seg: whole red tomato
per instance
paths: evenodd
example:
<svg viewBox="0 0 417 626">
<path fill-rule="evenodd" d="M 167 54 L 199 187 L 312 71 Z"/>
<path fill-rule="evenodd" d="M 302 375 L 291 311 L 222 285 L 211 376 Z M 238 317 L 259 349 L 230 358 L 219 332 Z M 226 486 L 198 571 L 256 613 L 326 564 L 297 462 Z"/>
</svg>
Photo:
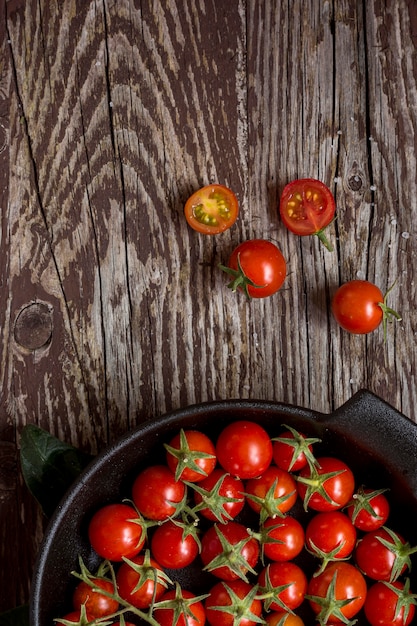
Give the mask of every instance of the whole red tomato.
<svg viewBox="0 0 417 626">
<path fill-rule="evenodd" d="M 234 279 L 227 286 L 233 291 L 242 290 L 248 298 L 264 298 L 277 292 L 283 284 L 286 276 L 286 262 L 281 252 L 276 245 L 269 241 L 261 239 L 254 239 L 243 242 L 234 249 L 228 261 L 228 266 L 220 265 L 222 269 Z"/>
<path fill-rule="evenodd" d="M 304 546 L 305 536 L 304 528 L 296 518 L 291 516 L 286 516 L 282 518 L 268 518 L 264 523 L 262 529 L 262 547 L 264 556 L 273 561 L 290 561 L 300 554 Z"/>
<path fill-rule="evenodd" d="M 215 447 L 210 438 L 205 434 L 196 430 L 182 430 L 165 446 L 167 451 L 166 458 L 168 466 L 175 475 L 176 480 L 182 480 L 190 482 L 198 482 L 206 478 L 214 469 L 216 465 Z"/>
<path fill-rule="evenodd" d="M 167 583 L 164 577 L 164 572 L 160 564 L 150 557 L 148 553 L 135 556 L 130 562 L 124 562 L 117 572 L 116 577 L 117 585 L 120 597 L 135 607 L 140 609 L 144 609 L 149 607 L 153 601 L 159 600 L 166 591 Z"/>
<path fill-rule="evenodd" d="M 173 520 L 166 520 L 164 523 L 157 527 L 152 537 L 151 544 L 151 551 L 153 556 L 161 566 L 171 569 L 178 569 L 186 567 L 192 563 L 199 553 L 199 545 L 196 538 L 196 529 L 192 525 L 187 533 L 185 525 L 177 523 Z"/>
<path fill-rule="evenodd" d="M 272 460 L 272 443 L 268 434 L 262 426 L 254 422 L 247 420 L 239 420 L 229 424 L 221 431 L 216 444 L 216 452 L 219 463 L 223 468 L 227 472 L 242 479 L 250 479 L 261 475 L 269 466 Z"/>
<path fill-rule="evenodd" d="M 412 548 L 400 534 L 386 527 L 382 527 L 364 535 L 358 543 L 355 552 L 355 557 L 358 567 L 371 579 L 382 581 L 394 581 L 402 574 L 411 567 L 411 563 L 410 556 L 417 548 Z"/>
<path fill-rule="evenodd" d="M 212 521 L 226 522 L 227 520 L 234 519 L 242 510 L 245 504 L 244 487 L 242 480 L 229 474 L 220 468 L 215 468 L 207 478 L 200 482 L 198 486 L 194 486 L 194 501 L 198 508 L 198 512 L 204 517 Z"/>
<path fill-rule="evenodd" d="M 375 490 L 361 487 L 354 495 L 351 504 L 346 508 L 346 512 L 357 529 L 367 532 L 374 530 L 383 526 L 389 517 L 390 509 L 390 505 L 388 499 L 383 492 L 386 490 Z"/>
<path fill-rule="evenodd" d="M 208 597 L 205 601 L 206 616 L 209 623 L 213 626 L 234 626 L 237 620 L 237 616 L 241 616 L 239 620 L 239 626 L 254 626 L 261 622 L 260 618 L 262 611 L 262 604 L 260 600 L 256 598 L 257 588 L 242 580 L 236 580 L 227 582 L 220 582 L 211 589 Z"/>
<path fill-rule="evenodd" d="M 304 236 L 309 235 L 317 235 L 327 249 L 332 250 L 332 246 L 324 234 L 324 230 L 330 223 L 334 217 L 336 207 L 334 198 L 329 188 L 324 183 L 315 179 L 308 178 L 292 181 L 285 186 L 280 199 L 280 212 L 281 218 L 286 227 L 292 232 L 298 235 Z"/>
<path fill-rule="evenodd" d="M 204 626 L 206 619 L 206 615 L 204 606 L 197 596 L 188 590 L 180 589 L 178 585 L 175 590 L 173 589 L 168 591 L 160 598 L 159 602 L 169 603 L 169 605 L 162 608 L 155 607 L 153 615 L 159 626 Z"/>
<path fill-rule="evenodd" d="M 273 458 L 276 465 L 285 470 L 295 472 L 305 467 L 308 463 L 315 464 L 315 459 L 313 453 L 313 444 L 321 441 L 317 438 L 310 438 L 299 432 L 291 427 L 287 426 L 285 430 L 277 437 L 273 437 Z"/>
<path fill-rule="evenodd" d="M 409 581 L 404 582 L 396 581 L 391 584 L 381 581 L 375 583 L 369 587 L 364 607 L 365 616 L 371 626 L 407 626 L 412 623 L 415 612 L 415 604 L 416 600 L 409 588 Z"/>
<path fill-rule="evenodd" d="M 387 306 L 386 299 L 379 288 L 371 282 L 364 280 L 353 280 L 343 284 L 338 288 L 333 297 L 331 307 L 334 318 L 341 328 L 353 334 L 366 334 L 375 330 L 382 322 L 384 325 L 384 336 L 386 332 L 386 322 L 395 319 L 400 320 L 401 318 L 399 314 Z"/>
<path fill-rule="evenodd" d="M 355 486 L 355 481 L 353 473 L 346 463 L 340 459 L 332 457 L 321 457 L 317 459 L 318 466 L 309 466 L 301 470 L 297 478 L 298 482 L 297 484 L 299 495 L 304 501 L 305 507 L 317 511 L 327 511 L 340 509 L 350 502 L 354 492 Z"/>
<path fill-rule="evenodd" d="M 115 503 L 113 504 L 105 505 L 94 514 L 89 524 L 88 534 L 91 545 L 98 555 L 106 559 L 113 561 L 121 561 L 123 557 L 131 558 L 140 552 L 144 544 L 146 537 L 146 532 L 137 512 L 132 506 L 122 503 Z"/>
<path fill-rule="evenodd" d="M 204 187 L 193 193 L 188 199 L 184 208 L 184 214 L 188 224 L 195 230 L 203 234 L 212 235 L 218 234 L 230 228 L 235 222 L 239 213 L 238 201 L 234 193 L 228 188 L 223 185 L 216 184 L 212 184 Z"/>
<path fill-rule="evenodd" d="M 106 592 L 105 594 L 94 589 L 88 583 L 81 581 L 76 587 L 73 594 L 73 606 L 75 610 L 80 610 L 82 605 L 85 605 L 86 611 L 89 616 L 94 619 L 110 615 L 118 610 L 119 605 L 118 601 L 106 595 L 115 593 L 114 583 L 109 580 L 97 577 L 92 579 L 94 586 Z"/>
<path fill-rule="evenodd" d="M 311 578 L 308 585 L 307 594 L 310 605 L 316 615 L 318 616 L 327 614 L 328 610 L 333 607 L 333 612 L 327 615 L 327 623 L 340 622 L 346 619 L 350 619 L 356 615 L 362 608 L 365 602 L 367 591 L 367 585 L 364 577 L 356 567 L 348 562 L 343 561 L 331 563 L 325 568 L 323 572 Z M 335 607 L 335 601 L 339 603 Z M 334 589 L 331 588 L 334 583 Z"/>
<path fill-rule="evenodd" d="M 186 485 L 181 481 L 176 481 L 174 475 L 168 467 L 163 465 L 154 465 L 147 467 L 141 471 L 134 481 L 132 488 L 132 496 L 134 504 L 143 516 L 148 519 L 162 521 L 175 515 L 186 494 Z"/>
<path fill-rule="evenodd" d="M 209 571 L 216 577 L 226 581 L 235 580 L 239 578 L 245 580 L 247 572 L 252 571 L 258 562 L 259 554 L 259 542 L 253 537 L 251 537 L 246 526 L 233 521 L 230 521 L 225 524 L 215 524 L 209 528 L 204 534 L 201 540 L 201 551 L 200 555 L 205 569 Z"/>
<path fill-rule="evenodd" d="M 331 560 L 345 559 L 351 555 L 355 547 L 357 535 L 356 529 L 348 516 L 339 511 L 325 511 L 317 514 L 311 518 L 307 525 L 305 533 L 306 543 L 307 549 L 325 562 Z"/>
<path fill-rule="evenodd" d="M 295 480 L 290 473 L 275 466 L 271 465 L 258 477 L 247 480 L 245 491 L 248 505 L 259 514 L 260 512 L 261 525 L 267 517 L 273 517 L 277 515 L 282 515 L 289 511 L 294 505 L 297 499 L 297 488 Z"/>
<path fill-rule="evenodd" d="M 258 582 L 261 594 L 266 597 L 264 600 L 264 607 L 266 611 L 273 610 L 293 610 L 298 608 L 304 600 L 307 589 L 308 582 L 305 573 L 299 566 L 292 562 L 288 562 L 282 563 L 274 562 L 267 565 L 259 574 Z"/>
</svg>

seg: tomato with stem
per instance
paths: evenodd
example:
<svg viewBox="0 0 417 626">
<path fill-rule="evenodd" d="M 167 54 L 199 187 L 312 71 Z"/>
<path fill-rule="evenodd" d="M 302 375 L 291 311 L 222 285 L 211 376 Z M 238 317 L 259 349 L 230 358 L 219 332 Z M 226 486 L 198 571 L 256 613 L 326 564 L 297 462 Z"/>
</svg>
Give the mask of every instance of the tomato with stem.
<svg viewBox="0 0 417 626">
<path fill-rule="evenodd" d="M 186 567 L 194 561 L 199 552 L 199 541 L 197 533 L 197 529 L 193 522 L 189 524 L 169 519 L 156 528 L 151 540 L 151 551 L 153 556 L 160 565 L 169 569 L 178 569 Z"/>
<path fill-rule="evenodd" d="M 415 606 L 417 602 L 417 595 L 410 592 L 410 582 L 408 578 L 403 582 L 397 581 L 389 583 L 380 580 L 369 587 L 364 607 L 365 616 L 371 626 L 407 626 L 412 623 L 415 613 Z"/>
<path fill-rule="evenodd" d="M 134 504 L 143 516 L 150 520 L 162 521 L 178 514 L 184 502 L 186 495 L 186 485 L 181 481 L 175 480 L 175 476 L 167 466 L 162 464 L 148 466 L 141 471 L 135 479 L 132 488 L 132 496 Z"/>
<path fill-rule="evenodd" d="M 179 433 L 172 438 L 169 444 L 165 444 L 167 465 L 175 475 L 175 479 L 192 482 L 198 482 L 204 479 L 214 470 L 216 463 L 215 447 L 212 441 L 206 434 L 196 430 L 187 430 L 181 429 Z"/>
<path fill-rule="evenodd" d="M 308 583 L 306 575 L 300 566 L 292 562 L 288 562 L 282 563 L 274 562 L 269 564 L 260 572 L 258 580 L 260 596 L 263 600 L 264 611 L 277 610 L 291 611 L 298 608 L 304 600 Z"/>
<path fill-rule="evenodd" d="M 309 508 L 315 511 L 327 511 L 340 509 L 349 503 L 354 493 L 355 485 L 355 479 L 352 471 L 348 465 L 343 461 L 335 457 L 319 457 L 317 460 L 317 466 L 307 466 L 296 476 L 299 495 L 304 501 L 304 506 L 306 510 Z"/>
<path fill-rule="evenodd" d="M 305 532 L 301 523 L 294 517 L 288 515 L 282 518 L 275 518 L 271 517 L 265 520 L 261 527 L 260 536 L 260 542 L 263 555 L 272 561 L 276 561 L 280 562 L 292 560 L 300 554 L 304 548 L 305 536 Z"/>
<path fill-rule="evenodd" d="M 161 597 L 155 605 L 153 616 L 160 626 L 204 626 L 206 618 L 205 608 L 203 602 L 206 596 L 198 596 L 187 590 L 182 588 L 177 584 L 175 588 L 168 591 Z"/>
<path fill-rule="evenodd" d="M 211 474 L 197 485 L 190 484 L 194 491 L 194 498 L 195 506 L 193 511 L 212 521 L 226 522 L 236 517 L 242 510 L 245 504 L 244 485 L 242 480 L 226 472 L 219 467 L 214 469 Z"/>
<path fill-rule="evenodd" d="M 262 239 L 253 239 L 242 242 L 235 248 L 229 258 L 227 266 L 221 264 L 219 267 L 229 275 L 232 279 L 227 286 L 234 292 L 239 290 L 244 292 L 248 299 L 255 298 L 264 298 L 275 294 L 282 286 L 286 277 L 287 268 L 285 259 L 278 247 L 270 241 Z"/>
<path fill-rule="evenodd" d="M 417 552 L 417 547 L 413 547 L 397 532 L 384 526 L 373 531 L 367 532 L 358 542 L 355 552 L 355 558 L 358 566 L 370 579 L 393 582 L 408 569 L 411 569 L 411 555 Z"/>
<path fill-rule="evenodd" d="M 139 553 L 145 543 L 146 535 L 146 523 L 132 506 L 124 503 L 114 503 L 101 507 L 93 516 L 90 521 L 88 529 L 88 534 L 91 545 L 97 554 L 103 558 L 113 561 L 120 561 L 125 557 L 130 558 Z"/>
<path fill-rule="evenodd" d="M 262 622 L 260 617 L 262 612 L 262 603 L 257 597 L 258 592 L 257 587 L 242 580 L 237 580 L 226 582 L 220 582 L 215 585 L 211 589 L 205 603 L 206 614 L 208 622 L 213 626 L 235 626 L 237 623 L 240 626 L 254 626 Z"/>
<path fill-rule="evenodd" d="M 118 590 L 120 597 L 138 609 L 146 609 L 154 602 L 161 598 L 166 591 L 170 580 L 159 563 L 151 557 L 148 550 L 130 560 L 126 560 L 117 571 L 116 578 Z"/>
<path fill-rule="evenodd" d="M 306 549 L 322 561 L 321 568 L 323 568 L 330 562 L 348 558 L 352 554 L 356 544 L 357 534 L 356 529 L 349 517 L 340 511 L 327 511 L 318 513 L 311 518 L 307 525 L 305 532 Z"/>
<path fill-rule="evenodd" d="M 326 185 L 320 181 L 312 178 L 306 178 L 292 181 L 285 186 L 281 195 L 279 210 L 284 225 L 292 232 L 301 236 L 316 235 L 330 252 L 334 249 L 325 235 L 324 230 L 333 220 L 336 208 L 334 196 Z"/>
<path fill-rule="evenodd" d="M 353 497 L 351 502 L 346 509 L 346 513 L 350 518 L 355 527 L 362 531 L 369 532 L 377 529 L 384 525 L 389 516 L 390 510 L 390 506 L 389 501 L 385 494 L 386 489 L 375 490 L 368 488 L 360 487 Z"/>
<path fill-rule="evenodd" d="M 211 184 L 201 188 L 190 196 L 186 202 L 184 208 L 184 214 L 187 222 L 191 228 L 200 233 L 210 235 L 215 235 L 223 232 L 230 228 L 236 221 L 239 213 L 239 208 L 238 201 L 233 191 L 224 185 L 216 184 Z"/>
<path fill-rule="evenodd" d="M 75 610 L 80 610 L 84 604 L 88 616 L 95 619 L 107 616 L 116 612 L 119 606 L 119 602 L 114 597 L 115 591 L 115 587 L 113 582 L 107 579 L 96 577 L 91 579 L 92 585 L 82 580 L 76 587 L 73 594 L 73 606 Z"/>
<path fill-rule="evenodd" d="M 295 480 L 289 472 L 271 464 L 260 476 L 247 480 L 245 493 L 248 505 L 260 515 L 260 522 L 262 525 L 268 517 L 284 516 L 294 505 L 297 500 L 297 488 Z"/>
<path fill-rule="evenodd" d="M 258 561 L 260 552 L 258 540 L 251 535 L 246 526 L 237 522 L 231 521 L 225 524 L 215 524 L 207 529 L 201 540 L 201 558 L 205 571 L 209 571 L 216 577 L 226 581 L 235 580 L 239 578 L 246 581 L 248 573 L 255 574 L 255 567 Z"/>
</svg>

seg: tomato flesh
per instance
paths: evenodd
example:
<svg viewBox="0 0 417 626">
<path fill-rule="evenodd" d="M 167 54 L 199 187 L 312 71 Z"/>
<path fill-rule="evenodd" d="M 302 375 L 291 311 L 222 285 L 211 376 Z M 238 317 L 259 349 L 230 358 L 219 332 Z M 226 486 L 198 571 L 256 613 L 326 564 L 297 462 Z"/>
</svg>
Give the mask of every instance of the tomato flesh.
<svg viewBox="0 0 417 626">
<path fill-rule="evenodd" d="M 312 178 L 306 178 L 293 181 L 287 184 L 282 193 L 280 203 L 280 212 L 281 218 L 286 227 L 292 232 L 302 236 L 318 234 L 321 231 L 332 221 L 335 211 L 335 200 L 329 188 L 320 181 Z"/>
<path fill-rule="evenodd" d="M 185 204 L 184 213 L 188 224 L 195 230 L 203 234 L 217 234 L 223 232 L 231 227 L 235 222 L 238 216 L 239 210 L 237 198 L 233 192 L 225 186 L 217 184 L 212 184 L 204 187 L 192 194 Z"/>
</svg>

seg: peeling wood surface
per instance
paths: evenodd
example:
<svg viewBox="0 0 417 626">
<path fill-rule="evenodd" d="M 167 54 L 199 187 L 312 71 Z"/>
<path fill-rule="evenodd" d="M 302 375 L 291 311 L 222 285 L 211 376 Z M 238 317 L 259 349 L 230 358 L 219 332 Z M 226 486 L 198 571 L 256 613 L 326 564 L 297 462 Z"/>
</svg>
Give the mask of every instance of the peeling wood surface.
<svg viewBox="0 0 417 626">
<path fill-rule="evenodd" d="M 0 383 L 1 401 L 0 428 L 0 611 L 27 601 L 32 566 L 45 523 L 24 487 L 18 468 L 19 432 L 25 423 L 35 423 L 68 442 L 94 453 L 138 423 L 191 403 L 228 398 L 257 398 L 292 403 L 327 413 L 346 402 L 356 390 L 367 387 L 415 421 L 417 402 L 416 371 L 417 349 L 416 238 L 417 6 L 414 0 L 320 0 L 277 2 L 270 0 L 151 0 L 0 0 Z M 228 291 L 218 266 L 241 240 L 260 236 L 277 242 L 289 264 L 285 288 L 270 299 L 248 302 Z M 338 207 L 337 219 L 328 231 L 336 250 L 328 253 L 315 238 L 298 238 L 284 230 L 276 211 L 283 185 L 298 177 L 318 177 L 334 190 Z M 381 329 L 368 336 L 350 336 L 337 328 L 330 314 L 330 300 L 338 284 L 357 277 L 373 281 L 385 292 L 395 282 L 390 301 L 404 319 L 391 327 L 385 346 Z M 236 227 L 218 237 L 204 237 L 188 229 L 182 214 L 184 202 L 195 189 L 212 181 L 231 186 L 239 198 L 242 213 Z"/>
</svg>

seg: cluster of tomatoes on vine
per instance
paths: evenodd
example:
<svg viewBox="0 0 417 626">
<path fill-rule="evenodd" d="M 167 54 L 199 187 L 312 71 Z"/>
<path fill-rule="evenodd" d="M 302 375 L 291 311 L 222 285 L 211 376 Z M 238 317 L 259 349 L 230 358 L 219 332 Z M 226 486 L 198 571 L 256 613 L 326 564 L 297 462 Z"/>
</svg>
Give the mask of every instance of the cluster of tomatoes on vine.
<svg viewBox="0 0 417 626">
<path fill-rule="evenodd" d="M 203 626 L 207 622 L 212 626 L 288 626 L 354 624 L 360 611 L 371 626 L 408 626 L 413 619 L 417 597 L 411 591 L 407 574 L 411 567 L 411 556 L 417 549 L 387 524 L 391 508 L 384 490 L 356 485 L 354 474 L 347 463 L 338 457 L 312 453 L 319 438 L 308 437 L 289 426 L 283 426 L 277 437 L 272 438 L 260 424 L 250 420 L 239 420 L 225 425 L 216 441 L 199 430 L 183 429 L 165 445 L 165 461 L 143 467 L 133 481 L 130 500 L 103 505 L 88 522 L 88 534 L 92 549 L 103 560 L 97 571 L 90 572 L 80 558 L 80 572 L 72 572 L 79 580 L 73 593 L 73 611 L 55 621 L 59 625 L 134 626 L 131 620 L 158 626 Z M 205 576 L 201 596 L 192 589 L 201 576 Z M 188 577 L 182 576 L 191 567 Z M 304 622 L 304 612 L 310 621 Z"/>
<path fill-rule="evenodd" d="M 243 242 L 234 249 L 226 265 L 219 266 L 232 278 L 228 286 L 234 291 L 239 290 L 244 292 L 248 298 L 264 298 L 277 292 L 283 286 L 287 272 L 286 260 L 277 246 L 270 241 L 263 239 L 252 239 Z M 333 248 L 326 236 L 325 229 L 334 219 L 336 208 L 335 199 L 329 188 L 319 180 L 308 178 L 293 181 L 285 186 L 280 199 L 279 213 L 284 224 L 291 232 L 301 236 L 316 235 L 330 252 Z M 394 319 L 401 320 L 400 314 L 387 306 L 387 297 L 390 290 L 384 295 L 376 285 L 366 280 L 355 279 L 345 283 L 338 288 L 332 299 L 331 309 L 336 322 L 345 330 L 354 334 L 366 334 L 374 330 L 382 323 L 386 337 L 386 323 Z M 184 211 L 187 222 L 193 229 L 203 234 L 216 235 L 230 228 L 236 222 L 239 212 L 238 200 L 233 192 L 223 185 L 213 184 L 204 187 L 192 194 L 185 204 Z"/>
</svg>

